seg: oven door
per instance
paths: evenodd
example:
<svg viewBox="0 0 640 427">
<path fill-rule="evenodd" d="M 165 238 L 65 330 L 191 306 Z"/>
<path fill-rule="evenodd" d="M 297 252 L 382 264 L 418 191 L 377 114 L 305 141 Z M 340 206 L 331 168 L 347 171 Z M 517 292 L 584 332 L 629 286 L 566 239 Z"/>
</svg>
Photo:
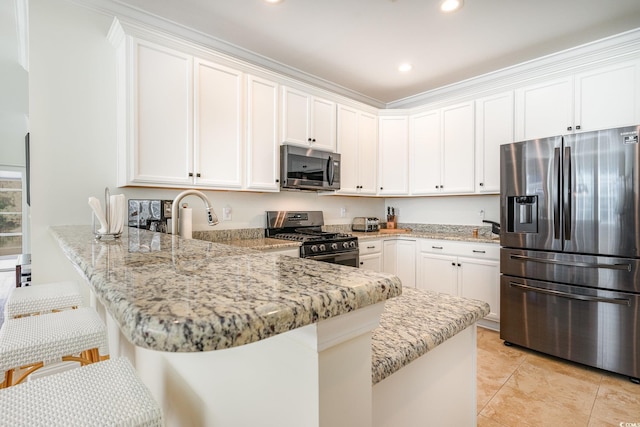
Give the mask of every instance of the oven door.
<svg viewBox="0 0 640 427">
<path fill-rule="evenodd" d="M 351 251 L 345 252 L 332 254 L 314 255 L 305 257 L 305 259 L 310 259 L 318 261 L 326 262 L 343 265 L 359 268 L 359 251 Z"/>
</svg>

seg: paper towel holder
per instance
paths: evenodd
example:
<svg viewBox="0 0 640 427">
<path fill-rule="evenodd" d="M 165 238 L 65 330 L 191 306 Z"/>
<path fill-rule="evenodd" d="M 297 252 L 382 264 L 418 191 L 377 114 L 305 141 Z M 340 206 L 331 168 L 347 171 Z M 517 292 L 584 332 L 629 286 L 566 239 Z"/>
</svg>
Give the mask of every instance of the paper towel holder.
<svg viewBox="0 0 640 427">
<path fill-rule="evenodd" d="M 96 216 L 94 212 L 92 212 L 92 228 L 95 239 L 99 240 L 103 237 L 112 237 L 116 240 L 122 236 L 122 231 L 111 233 L 107 232 L 103 233 L 98 231 L 96 227 Z M 107 230 L 110 230 L 110 199 L 111 195 L 108 187 L 105 187 L 105 196 L 104 194 L 105 202 L 105 214 L 107 226 Z"/>
</svg>

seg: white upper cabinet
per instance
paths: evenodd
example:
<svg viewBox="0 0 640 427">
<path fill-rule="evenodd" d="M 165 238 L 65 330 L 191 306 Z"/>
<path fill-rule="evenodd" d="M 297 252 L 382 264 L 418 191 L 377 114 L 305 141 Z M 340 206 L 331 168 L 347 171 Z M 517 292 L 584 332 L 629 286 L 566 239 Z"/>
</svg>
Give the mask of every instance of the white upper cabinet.
<svg viewBox="0 0 640 427">
<path fill-rule="evenodd" d="M 129 38 L 127 44 L 131 60 L 128 67 L 120 63 L 123 68 L 119 74 L 131 83 L 124 86 L 124 81 L 120 82 L 122 89 L 131 91 L 126 94 L 121 94 L 122 109 L 119 120 L 121 123 L 129 123 L 129 127 L 120 131 L 127 135 L 120 134 L 118 185 L 137 184 L 163 184 L 169 182 L 179 184 L 189 184 L 193 181 L 189 174 L 193 169 L 193 107 L 192 87 L 193 83 L 193 62 L 191 56 L 153 43 Z"/>
<path fill-rule="evenodd" d="M 417 114 L 411 117 L 411 195 L 474 193 L 474 105 L 471 101 L 424 113 Z"/>
<path fill-rule="evenodd" d="M 514 132 L 514 97 L 512 91 L 502 93 L 475 100 L 476 110 L 476 136 L 475 140 L 476 148 L 476 193 L 500 193 L 500 145 L 513 142 Z"/>
<path fill-rule="evenodd" d="M 408 116 L 386 116 L 379 119 L 379 181 L 378 195 L 407 195 L 409 190 L 408 179 L 408 157 L 409 153 L 408 134 Z"/>
<path fill-rule="evenodd" d="M 555 79 L 534 85 L 516 89 L 516 117 L 515 140 L 525 140 L 560 135 L 569 133 L 596 130 L 640 123 L 640 61 L 630 61 L 585 72 L 571 76 Z"/>
<path fill-rule="evenodd" d="M 338 151 L 341 156 L 341 185 L 340 194 L 361 195 L 376 195 L 377 161 L 377 117 L 373 115 L 347 106 L 339 105 L 337 126 L 338 130 Z"/>
<path fill-rule="evenodd" d="M 575 78 L 575 130 L 589 131 L 631 125 L 637 125 L 640 121 L 640 61 L 631 61 L 583 73 L 577 74 Z"/>
<path fill-rule="evenodd" d="M 563 134 L 567 132 L 567 128 L 571 126 L 573 114 L 573 80 L 569 77 L 552 80 L 542 83 L 517 89 L 515 93 L 515 140 L 519 141 Z"/>
<path fill-rule="evenodd" d="M 247 168 L 246 188 L 251 190 L 272 191 L 279 191 L 279 152 L 278 129 L 278 83 L 248 75 L 247 82 Z"/>
<path fill-rule="evenodd" d="M 287 87 L 282 87 L 282 142 L 300 145 L 322 150 L 336 152 L 336 104 L 331 101 L 316 97 L 306 93 Z"/>
<path fill-rule="evenodd" d="M 475 156 L 474 147 L 474 102 L 469 102 L 448 107 L 442 109 L 443 168 L 441 189 L 443 193 L 451 194 L 458 193 L 469 193 L 474 191 L 474 160 Z"/>
<path fill-rule="evenodd" d="M 244 78 L 243 73 L 211 62 L 194 59 L 194 91 L 195 97 L 194 120 L 195 176 L 194 183 L 200 186 L 228 188 L 241 188 L 243 183 L 242 174 L 244 161 L 242 125 L 243 121 L 243 90 Z"/>
<path fill-rule="evenodd" d="M 441 126 L 441 117 L 440 110 L 433 110 L 433 111 L 417 114 L 410 118 L 410 146 L 411 194 L 417 195 L 436 194 L 440 193 L 440 187 L 442 180 L 442 145 L 440 128 Z"/>
<path fill-rule="evenodd" d="M 180 188 L 189 187 L 236 190 L 278 191 L 279 133 L 279 85 L 268 80 L 246 75 L 241 71 L 151 42 L 126 35 L 118 46 L 118 185 L 175 187 Z"/>
</svg>

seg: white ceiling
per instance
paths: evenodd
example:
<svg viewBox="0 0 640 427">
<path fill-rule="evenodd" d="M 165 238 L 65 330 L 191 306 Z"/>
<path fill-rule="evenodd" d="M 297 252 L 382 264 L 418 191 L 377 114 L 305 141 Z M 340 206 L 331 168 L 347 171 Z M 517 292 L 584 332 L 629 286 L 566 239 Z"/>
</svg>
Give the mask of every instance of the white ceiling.
<svg viewBox="0 0 640 427">
<path fill-rule="evenodd" d="M 343 87 L 383 104 L 395 101 L 433 89 L 636 28 L 640 27 L 640 0 L 466 0 L 462 10 L 444 16 L 438 9 L 440 0 L 286 0 L 276 5 L 266 4 L 261 0 L 120 0 L 122 4 L 132 6 L 222 40 L 249 51 Z M 397 71 L 398 64 L 406 61 L 413 63 L 413 70 L 406 75 Z"/>
</svg>

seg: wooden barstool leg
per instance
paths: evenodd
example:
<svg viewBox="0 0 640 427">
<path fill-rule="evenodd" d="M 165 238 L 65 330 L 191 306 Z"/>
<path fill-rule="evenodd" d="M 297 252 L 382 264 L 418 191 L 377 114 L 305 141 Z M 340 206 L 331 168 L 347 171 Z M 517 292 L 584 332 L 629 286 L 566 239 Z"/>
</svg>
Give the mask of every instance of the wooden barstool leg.
<svg viewBox="0 0 640 427">
<path fill-rule="evenodd" d="M 5 388 L 6 388 L 12 385 L 13 377 L 13 373 L 14 369 L 10 369 L 4 372 L 4 380 L 0 385 L 0 389 Z"/>
</svg>

